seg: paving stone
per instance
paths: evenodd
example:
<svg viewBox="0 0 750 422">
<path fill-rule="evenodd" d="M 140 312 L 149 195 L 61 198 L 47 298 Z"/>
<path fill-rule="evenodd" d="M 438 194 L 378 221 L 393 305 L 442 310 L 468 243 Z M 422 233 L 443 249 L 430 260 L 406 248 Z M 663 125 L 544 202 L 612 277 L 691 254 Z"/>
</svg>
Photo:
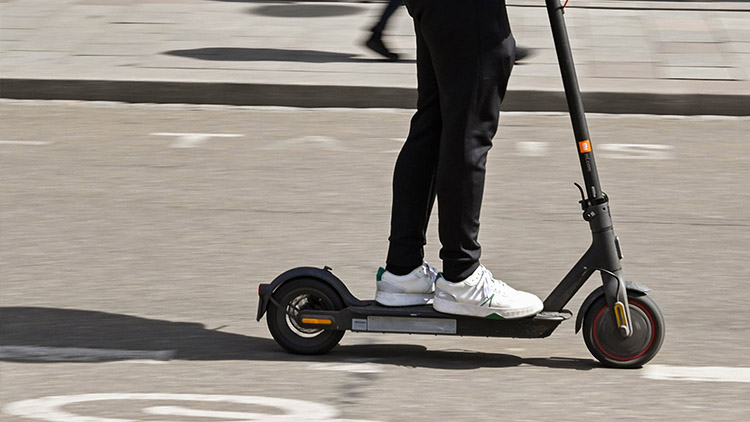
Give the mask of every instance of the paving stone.
<svg viewBox="0 0 750 422">
<path fill-rule="evenodd" d="M 746 55 L 742 53 L 750 53 L 750 42 L 728 42 L 724 44 L 724 51 L 732 53 L 738 53 L 744 55 Z"/>
<path fill-rule="evenodd" d="M 656 62 L 660 59 L 649 51 L 617 48 L 606 46 L 598 46 L 594 49 L 582 49 L 576 58 L 583 63 L 602 62 L 624 62 L 628 61 L 641 63 L 642 62 Z"/>
<path fill-rule="evenodd" d="M 742 79 L 735 73 L 734 69 L 727 67 L 672 67 L 662 66 L 658 69 L 669 79 L 684 79 L 707 80 L 735 80 Z"/>
<path fill-rule="evenodd" d="M 689 54 L 693 55 L 710 54 L 715 54 L 722 51 L 725 43 L 717 42 L 662 42 L 658 44 L 658 52 L 665 54 Z"/>
<path fill-rule="evenodd" d="M 560 69 L 558 65 L 554 64 L 538 64 L 534 65 L 521 65 L 515 66 L 513 72 L 518 75 L 521 76 L 548 77 L 558 77 L 560 74 Z"/>
<path fill-rule="evenodd" d="M 3 78 L 80 79 L 218 82 L 257 84 L 338 86 L 343 85 L 414 89 L 416 83 L 413 25 L 404 7 L 397 10 L 386 31 L 385 41 L 407 61 L 397 63 L 385 62 L 361 45 L 384 5 L 380 3 L 295 1 L 117 0 L 17 0 L 0 3 L 0 66 Z M 718 94 L 750 93 L 748 75 L 750 64 L 750 3 L 721 3 L 720 8 L 741 10 L 737 12 L 718 11 L 712 3 L 602 0 L 578 0 L 565 14 L 580 83 L 584 91 L 677 94 L 714 90 Z M 536 0 L 509 0 L 509 12 L 518 45 L 535 50 L 531 56 L 515 68 L 510 89 L 561 91 L 560 75 L 546 11 Z M 300 17 L 318 13 L 320 17 Z"/>
<path fill-rule="evenodd" d="M 723 54 L 719 51 L 714 53 L 692 54 L 663 54 L 659 56 L 661 63 L 671 67 L 716 67 L 731 66 L 731 59 Z"/>
<path fill-rule="evenodd" d="M 692 31 L 686 30 L 670 31 L 660 30 L 658 34 L 660 40 L 664 42 L 714 42 L 721 41 L 721 35 L 709 32 L 710 31 Z"/>
<path fill-rule="evenodd" d="M 7 28 L 3 27 L 0 31 L 0 40 L 5 41 L 24 41 L 28 39 L 32 35 L 34 31 L 32 28 Z"/>
<path fill-rule="evenodd" d="M 600 78 L 644 79 L 650 79 L 656 77 L 656 67 L 654 63 L 650 62 L 593 62 L 589 63 L 592 70 L 588 73 L 589 77 Z"/>
</svg>

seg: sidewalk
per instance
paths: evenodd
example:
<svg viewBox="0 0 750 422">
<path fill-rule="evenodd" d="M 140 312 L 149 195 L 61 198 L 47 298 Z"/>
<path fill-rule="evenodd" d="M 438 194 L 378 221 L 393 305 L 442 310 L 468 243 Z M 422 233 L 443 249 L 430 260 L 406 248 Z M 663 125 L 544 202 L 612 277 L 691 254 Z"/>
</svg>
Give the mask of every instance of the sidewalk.
<svg viewBox="0 0 750 422">
<path fill-rule="evenodd" d="M 319 107 L 415 107 L 414 33 L 406 10 L 400 9 L 388 24 L 386 42 L 407 60 L 395 63 L 383 61 L 360 45 L 384 5 L 379 3 L 301 1 L 209 0 L 6 0 L 0 3 L 0 98 L 61 99 Z M 592 112 L 627 113 L 750 115 L 750 2 L 673 2 L 613 0 L 571 0 L 565 14 L 586 109 Z M 543 0 L 507 0 L 517 44 L 534 49 L 535 54 L 515 67 L 504 110 L 566 111 L 562 86 Z"/>
</svg>

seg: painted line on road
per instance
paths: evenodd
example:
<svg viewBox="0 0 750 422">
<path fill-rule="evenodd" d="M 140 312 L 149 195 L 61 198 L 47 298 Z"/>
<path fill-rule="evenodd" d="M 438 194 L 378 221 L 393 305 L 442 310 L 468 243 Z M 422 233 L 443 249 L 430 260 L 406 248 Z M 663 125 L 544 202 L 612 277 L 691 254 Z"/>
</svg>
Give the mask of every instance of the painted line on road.
<svg viewBox="0 0 750 422">
<path fill-rule="evenodd" d="M 649 379 L 660 380 L 683 381 L 716 382 L 729 382 L 750 383 L 750 367 L 718 367 L 714 366 L 698 367 L 659 365 L 646 365 L 642 371 L 642 376 Z"/>
<path fill-rule="evenodd" d="M 521 156 L 536 157 L 544 157 L 548 155 L 548 142 L 528 141 L 517 141 L 516 146 L 517 154 Z"/>
<path fill-rule="evenodd" d="M 172 148 L 194 148 L 203 144 L 211 138 L 235 138 L 245 136 L 240 134 L 226 134 L 204 133 L 183 133 L 161 132 L 159 133 L 151 133 L 150 136 L 159 136 L 174 137 L 178 138 L 169 146 Z"/>
<path fill-rule="evenodd" d="M 131 401 L 133 410 L 139 410 L 150 415 L 199 417 L 223 420 L 282 422 L 308 421 L 313 422 L 354 422 L 354 420 L 336 418 L 340 413 L 337 409 L 325 404 L 303 400 L 272 397 L 197 394 L 137 393 L 96 393 L 64 396 L 51 396 L 14 402 L 5 406 L 3 410 L 5 414 L 54 422 L 133 422 L 132 419 L 106 418 L 71 413 L 70 405 L 112 401 Z M 261 411 L 271 408 L 274 413 L 232 412 L 215 410 L 216 404 L 249 405 Z M 166 405 L 142 407 L 144 401 L 164 401 Z M 203 403 L 213 404 L 214 409 L 197 409 L 192 406 L 199 406 Z M 173 401 L 186 402 L 187 407 L 170 405 Z M 358 422 L 374 422 L 362 420 Z"/>
<path fill-rule="evenodd" d="M 258 418 L 267 415 L 259 415 L 256 413 L 227 411 L 207 410 L 194 409 L 178 406 L 154 406 L 141 409 L 143 413 L 162 416 L 180 416 L 200 418 L 213 418 L 225 420 L 248 421 L 258 420 Z"/>
<path fill-rule="evenodd" d="M 309 148 L 337 152 L 342 152 L 347 150 L 338 139 L 332 137 L 312 135 L 314 136 L 305 136 L 297 138 L 289 139 L 277 142 L 269 146 L 262 148 L 266 150 L 281 150 L 303 148 Z"/>
<path fill-rule="evenodd" d="M 343 364 L 321 363 L 318 363 L 309 365 L 308 369 L 313 370 L 338 371 L 363 374 L 374 373 L 380 373 L 384 372 L 380 365 L 369 363 L 353 363 Z"/>
<path fill-rule="evenodd" d="M 0 145 L 17 145 L 38 146 L 42 146 L 51 145 L 52 143 L 53 142 L 39 141 L 4 141 L 0 140 Z"/>
<path fill-rule="evenodd" d="M 96 362 L 126 360 L 148 363 L 170 361 L 176 354 L 176 350 L 159 350 L 155 351 L 82 348 L 56 347 L 30 346 L 0 346 L 0 360 L 42 362 Z"/>
<path fill-rule="evenodd" d="M 603 144 L 599 145 L 599 150 L 607 152 L 601 155 L 603 158 L 623 159 L 638 159 L 661 160 L 668 160 L 674 158 L 674 147 L 670 145 L 652 144 L 625 144 L 614 143 L 610 144 Z"/>
</svg>

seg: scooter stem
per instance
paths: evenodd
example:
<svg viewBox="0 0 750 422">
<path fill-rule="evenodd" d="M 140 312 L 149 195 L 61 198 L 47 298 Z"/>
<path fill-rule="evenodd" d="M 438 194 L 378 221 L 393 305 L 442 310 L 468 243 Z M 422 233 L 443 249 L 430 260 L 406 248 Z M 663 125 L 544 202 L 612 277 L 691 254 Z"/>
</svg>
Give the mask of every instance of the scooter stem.
<svg viewBox="0 0 750 422">
<path fill-rule="evenodd" d="M 555 308 L 565 302 L 568 295 L 579 288 L 593 272 L 598 270 L 601 274 L 605 295 L 615 323 L 623 337 L 629 337 L 632 333 L 630 311 L 620 263 L 621 255 L 618 241 L 614 234 L 606 195 L 602 192 L 587 124 L 581 95 L 564 18 L 564 9 L 559 0 L 545 0 L 547 8 L 570 116 L 572 124 L 584 181 L 586 195 L 581 202 L 584 213 L 584 219 L 589 222 L 593 237 L 592 246 L 545 302 L 545 309 Z"/>
<path fill-rule="evenodd" d="M 585 114 L 567 31 L 563 15 L 564 10 L 559 0 L 545 0 L 547 8 L 560 69 L 570 116 L 572 123 L 584 180 L 585 190 L 588 197 L 589 205 L 594 205 L 604 197 L 601 187 L 592 148 Z"/>
</svg>

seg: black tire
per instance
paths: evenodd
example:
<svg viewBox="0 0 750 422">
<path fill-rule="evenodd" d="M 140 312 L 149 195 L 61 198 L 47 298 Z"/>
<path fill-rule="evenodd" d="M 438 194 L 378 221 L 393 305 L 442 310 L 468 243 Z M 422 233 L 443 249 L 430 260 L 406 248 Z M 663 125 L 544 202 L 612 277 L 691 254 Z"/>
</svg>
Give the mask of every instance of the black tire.
<svg viewBox="0 0 750 422">
<path fill-rule="evenodd" d="M 628 298 L 631 316 L 632 337 L 622 338 L 619 334 L 610 310 L 603 296 L 597 299 L 589 308 L 584 316 L 583 333 L 585 344 L 594 357 L 606 366 L 618 368 L 636 368 L 640 367 L 652 359 L 658 352 L 663 342 L 665 331 L 665 325 L 662 313 L 654 301 L 644 294 L 633 294 L 629 293 Z"/>
<path fill-rule="evenodd" d="M 325 353 L 337 345 L 344 334 L 344 331 L 316 329 L 301 327 L 293 316 L 301 309 L 328 310 L 339 310 L 344 307 L 344 303 L 336 291 L 324 282 L 316 279 L 302 278 L 292 280 L 284 284 L 273 294 L 273 298 L 280 306 L 276 306 L 271 300 L 268 307 L 267 324 L 274 339 L 286 350 L 291 353 L 308 355 Z"/>
</svg>

